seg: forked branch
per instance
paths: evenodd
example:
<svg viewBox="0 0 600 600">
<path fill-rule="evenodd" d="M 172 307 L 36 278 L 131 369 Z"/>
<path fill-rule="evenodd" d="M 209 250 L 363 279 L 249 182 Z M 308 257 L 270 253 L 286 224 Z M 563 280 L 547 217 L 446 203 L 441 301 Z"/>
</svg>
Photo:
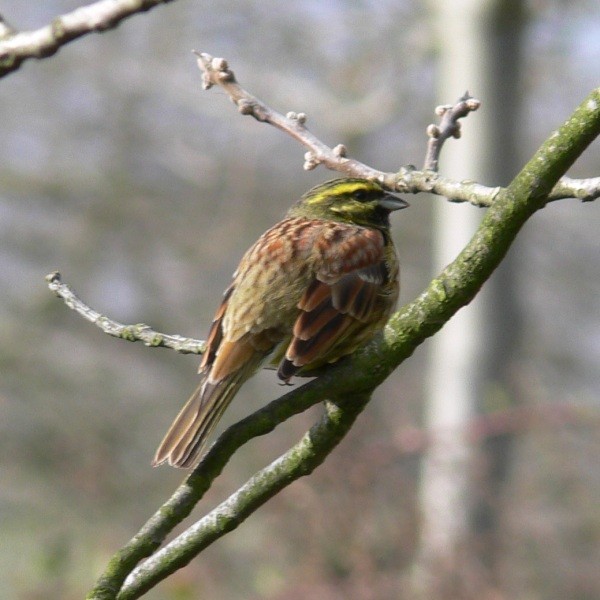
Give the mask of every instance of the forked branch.
<svg viewBox="0 0 600 600">
<path fill-rule="evenodd" d="M 427 192 L 445 197 L 452 202 L 467 202 L 479 207 L 490 207 L 502 189 L 498 187 L 491 188 L 472 182 L 462 182 L 442 177 L 438 173 L 440 153 L 446 140 L 460 136 L 460 120 L 479 108 L 480 102 L 467 93 L 453 105 L 443 105 L 435 109 L 441 123 L 429 125 L 426 132 L 429 138 L 423 172 L 409 165 L 401 168 L 395 173 L 379 171 L 353 158 L 348 158 L 346 148 L 342 143 L 331 148 L 306 128 L 307 117 L 305 113 L 288 112 L 285 116 L 270 107 L 243 88 L 238 82 L 227 61 L 222 58 L 214 58 L 206 53 L 195 52 L 198 65 L 201 70 L 204 90 L 216 85 L 224 89 L 242 114 L 251 116 L 261 122 L 268 123 L 283 131 L 301 143 L 306 149 L 304 169 L 313 169 L 321 165 L 349 176 L 377 180 L 389 190 L 401 193 L 412 193 Z M 565 178 L 557 182 L 556 189 L 548 194 L 547 201 L 574 197 L 589 201 L 600 197 L 600 178 L 576 180 Z"/>
<path fill-rule="evenodd" d="M 437 172 L 441 150 L 446 140 L 450 138 L 460 139 L 461 129 L 460 119 L 466 117 L 469 113 L 478 109 L 481 105 L 480 101 L 472 97 L 467 91 L 454 105 L 442 105 L 435 108 L 436 115 L 441 117 L 439 125 L 433 124 L 429 125 L 427 129 L 429 140 L 423 170 Z"/>
</svg>

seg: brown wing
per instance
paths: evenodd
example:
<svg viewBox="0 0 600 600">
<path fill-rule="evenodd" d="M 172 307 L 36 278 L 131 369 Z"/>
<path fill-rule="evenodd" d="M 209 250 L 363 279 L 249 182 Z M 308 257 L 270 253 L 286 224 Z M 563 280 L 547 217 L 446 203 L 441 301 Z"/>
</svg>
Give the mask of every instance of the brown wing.
<svg viewBox="0 0 600 600">
<path fill-rule="evenodd" d="M 329 252 L 323 252 L 323 262 L 298 304 L 300 311 L 293 328 L 293 337 L 279 366 L 278 376 L 286 381 L 301 369 L 309 370 L 336 360 L 352 351 L 371 336 L 387 319 L 396 302 L 398 290 L 397 281 L 397 263 L 392 248 L 386 247 L 383 235 L 380 231 L 358 228 L 347 228 L 348 236 Z"/>
<path fill-rule="evenodd" d="M 182 467 L 192 466 L 197 459 L 207 439 L 239 388 L 259 367 L 262 360 L 273 344 L 268 332 L 262 332 L 256 335 L 248 335 L 234 342 L 225 339 L 222 324 L 233 289 L 232 285 L 226 292 L 210 328 L 206 349 L 199 370 L 202 375 L 202 381 L 175 419 L 156 452 L 153 462 L 154 466 L 167 462 L 173 466 Z"/>
<path fill-rule="evenodd" d="M 229 299 L 235 287 L 232 285 L 224 292 L 222 301 L 217 310 L 208 333 L 206 344 L 206 349 L 199 367 L 199 373 L 211 366 L 215 359 L 217 351 L 221 343 L 223 335 L 222 326 L 222 321 L 227 308 Z"/>
<path fill-rule="evenodd" d="M 235 281 L 225 292 L 221 303 L 216 312 L 207 337 L 206 349 L 199 367 L 199 372 L 209 374 L 208 379 L 212 385 L 225 378 L 245 365 L 252 358 L 255 353 L 266 354 L 270 351 L 276 342 L 271 330 L 267 329 L 251 334 L 247 334 L 238 339 L 232 340 L 228 339 L 223 326 L 223 321 L 228 309 L 230 299 L 235 289 Z"/>
</svg>

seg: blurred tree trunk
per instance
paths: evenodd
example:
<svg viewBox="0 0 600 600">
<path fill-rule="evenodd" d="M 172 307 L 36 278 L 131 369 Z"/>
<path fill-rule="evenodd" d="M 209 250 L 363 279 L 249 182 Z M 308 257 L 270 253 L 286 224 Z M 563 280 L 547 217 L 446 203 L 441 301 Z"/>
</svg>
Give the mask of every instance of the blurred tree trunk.
<svg viewBox="0 0 600 600">
<path fill-rule="evenodd" d="M 416 573 L 416 584 L 426 597 L 469 597 L 484 585 L 494 585 L 494 569 L 497 546 L 498 501 L 509 463 L 511 435 L 488 438 L 478 450 L 469 439 L 469 426 L 478 413 L 499 408 L 514 402 L 514 395 L 509 390 L 509 371 L 520 332 L 510 255 L 474 303 L 459 313 L 432 341 L 426 393 L 425 428 L 433 434 L 432 443 L 424 459 L 421 486 L 422 527 Z M 452 102 L 467 89 L 484 103 L 482 108 L 464 128 L 460 143 L 448 144 L 442 156 L 441 167 L 443 174 L 458 179 L 473 179 L 489 185 L 505 185 L 515 172 L 519 106 L 519 75 L 524 17 L 522 0 L 459 0 L 451 3 L 435 3 L 436 35 L 439 46 L 439 102 Z M 471 207 L 437 202 L 434 214 L 434 268 L 435 274 L 456 255 L 473 233 L 482 215 Z"/>
</svg>

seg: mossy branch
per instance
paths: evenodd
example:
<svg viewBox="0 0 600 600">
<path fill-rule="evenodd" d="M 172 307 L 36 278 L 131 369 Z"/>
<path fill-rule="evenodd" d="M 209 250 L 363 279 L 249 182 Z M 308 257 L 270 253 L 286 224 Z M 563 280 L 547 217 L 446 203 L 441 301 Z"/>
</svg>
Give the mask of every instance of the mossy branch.
<svg viewBox="0 0 600 600">
<path fill-rule="evenodd" d="M 329 401 L 325 405 L 325 414 L 310 429 L 297 444 L 268 466 L 255 474 L 231 496 L 131 573 L 118 596 L 119 600 L 132 600 L 139 597 L 169 575 L 187 564 L 205 548 L 218 539 L 236 528 L 257 509 L 293 481 L 309 474 L 322 463 L 348 431 L 370 398 L 369 394 L 356 394 L 351 398 L 337 404 Z"/>
</svg>

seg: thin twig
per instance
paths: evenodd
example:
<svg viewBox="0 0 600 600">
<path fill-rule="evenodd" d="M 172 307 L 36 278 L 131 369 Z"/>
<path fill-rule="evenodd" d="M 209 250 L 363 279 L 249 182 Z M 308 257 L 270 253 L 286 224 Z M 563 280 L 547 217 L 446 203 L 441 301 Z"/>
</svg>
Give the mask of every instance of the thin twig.
<svg viewBox="0 0 600 600">
<path fill-rule="evenodd" d="M 62 282 L 60 273 L 54 272 L 45 276 L 49 289 L 64 301 L 67 306 L 101 329 L 106 334 L 128 341 L 141 341 L 148 346 L 169 348 L 185 354 L 191 353 L 200 355 L 205 349 L 205 342 L 191 338 L 157 332 L 147 325 L 142 323 L 131 325 L 126 325 L 116 321 L 98 312 L 83 302 L 66 283 Z"/>
<path fill-rule="evenodd" d="M 419 173 L 409 166 L 402 169 L 397 173 L 388 173 L 377 170 L 354 159 L 347 158 L 347 149 L 341 143 L 333 148 L 326 145 L 306 128 L 307 117 L 305 113 L 290 112 L 285 116 L 276 111 L 244 89 L 238 82 L 233 71 L 229 67 L 228 62 L 222 58 L 215 58 L 206 53 L 195 52 L 198 58 L 197 63 L 202 72 L 203 88 L 207 90 L 216 85 L 224 89 L 236 106 L 241 114 L 252 116 L 258 121 L 268 123 L 288 134 L 307 148 L 304 165 L 305 170 L 311 170 L 322 164 L 327 168 L 355 177 L 377 180 L 388 189 L 398 192 L 407 192 L 430 191 L 435 193 L 435 182 L 430 173 Z M 466 101 L 461 100 L 460 106 L 453 111 L 464 117 Z M 437 146 L 441 148 L 442 141 Z"/>
<path fill-rule="evenodd" d="M 23 61 L 32 58 L 41 59 L 53 55 L 64 45 L 71 41 L 89 33 L 99 32 L 116 27 L 121 21 L 135 14 L 147 11 L 161 4 L 164 4 L 172 0 L 100 0 L 91 4 L 77 8 L 71 12 L 57 17 L 49 24 L 36 30 L 23 32 L 17 32 L 8 27 L 1 18 L 0 23 L 4 24 L 0 29 L 0 65 L 0 78 L 19 68 Z"/>
<path fill-rule="evenodd" d="M 379 181 L 388 187 L 394 186 L 395 176 L 372 168 L 356 160 L 346 158 L 346 148 L 340 144 L 333 149 L 326 145 L 307 129 L 306 125 L 307 117 L 305 113 L 288 112 L 286 116 L 274 110 L 240 86 L 226 60 L 222 58 L 214 58 L 208 54 L 194 51 L 197 57 L 197 64 L 202 71 L 203 86 L 206 91 L 216 84 L 224 89 L 236 105 L 241 114 L 253 116 L 258 121 L 268 123 L 288 134 L 306 147 L 308 151 L 305 155 L 304 170 L 311 170 L 322 164 L 333 170 L 357 177 Z"/>
<path fill-rule="evenodd" d="M 0 15 L 0 40 L 7 38 L 15 34 L 15 30 L 6 22 L 2 15 Z"/>
<path fill-rule="evenodd" d="M 227 61 L 222 58 L 214 58 L 209 54 L 195 51 L 202 74 L 203 86 L 207 90 L 216 85 L 226 92 L 242 114 L 252 116 L 257 120 L 274 126 L 298 141 L 308 150 L 305 155 L 304 169 L 310 170 L 320 165 L 349 176 L 377 180 L 389 190 L 401 193 L 415 193 L 426 192 L 446 197 L 451 202 L 461 203 L 466 202 L 478 207 L 490 207 L 503 187 L 489 187 L 470 181 L 458 181 L 438 176 L 439 155 L 446 139 L 459 136 L 460 128 L 459 120 L 478 108 L 481 102 L 466 93 L 455 105 L 445 105 L 435 109 L 442 118 L 439 125 L 431 125 L 427 128 L 429 139 L 424 171 L 420 171 L 409 165 L 394 173 L 377 170 L 355 159 L 347 158 L 347 148 L 341 143 L 332 148 L 324 143 L 306 128 L 307 117 L 305 113 L 288 112 L 286 116 L 276 111 L 244 89 L 238 82 Z M 589 201 L 600 197 L 600 185 L 597 178 L 579 180 L 562 178 L 549 196 L 548 201 L 572 197 Z"/>
<path fill-rule="evenodd" d="M 574 179 L 567 177 L 562 177 L 549 195 L 548 201 L 554 201 L 569 198 L 575 198 L 579 199 L 583 202 L 587 202 L 595 200 L 600 197 L 600 177 L 584 179 Z"/>
<path fill-rule="evenodd" d="M 466 91 L 465 94 L 453 105 L 443 105 L 436 107 L 435 111 L 437 115 L 441 117 L 440 125 L 430 124 L 427 129 L 427 133 L 429 140 L 423 170 L 438 172 L 439 158 L 443 146 L 446 140 L 452 137 L 456 139 L 460 138 L 461 132 L 461 125 L 459 119 L 466 117 L 469 113 L 477 110 L 481 105 L 480 101 L 473 97 Z"/>
<path fill-rule="evenodd" d="M 424 171 L 412 170 L 404 168 L 400 174 L 405 188 L 403 193 L 411 193 L 415 194 L 425 192 L 445 197 L 449 201 L 455 203 L 469 203 L 474 206 L 482 208 L 491 206 L 498 195 L 505 188 L 499 187 L 488 187 L 473 181 L 459 181 L 443 177 L 432 171 Z"/>
</svg>

